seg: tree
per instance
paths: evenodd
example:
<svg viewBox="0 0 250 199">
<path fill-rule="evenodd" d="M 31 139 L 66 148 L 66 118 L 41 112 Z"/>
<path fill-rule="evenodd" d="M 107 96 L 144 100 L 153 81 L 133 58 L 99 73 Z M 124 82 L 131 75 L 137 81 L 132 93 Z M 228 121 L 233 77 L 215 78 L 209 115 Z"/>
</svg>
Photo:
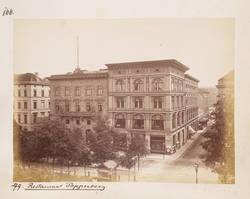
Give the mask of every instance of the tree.
<svg viewBox="0 0 250 199">
<path fill-rule="evenodd" d="M 83 165 L 85 170 L 85 177 L 86 175 L 86 165 L 87 167 L 90 163 L 91 165 L 90 153 L 89 149 L 86 145 L 82 130 L 79 128 L 75 128 L 67 134 L 68 138 L 68 144 L 66 157 L 68 161 L 68 171 L 69 169 L 69 164 L 72 163 L 76 164 Z"/>
<path fill-rule="evenodd" d="M 132 136 L 131 144 L 129 145 L 129 149 L 128 149 L 130 154 L 134 155 L 132 156 L 137 156 L 138 160 L 138 169 L 139 171 L 140 161 L 140 157 L 142 157 L 146 155 L 147 153 L 148 155 L 148 151 L 146 147 L 146 144 L 145 139 L 140 135 L 136 134 Z"/>
<path fill-rule="evenodd" d="M 128 169 L 128 181 L 130 181 L 130 170 L 134 165 L 135 167 L 136 161 L 136 160 L 134 155 L 128 151 L 124 157 L 123 158 L 121 162 L 120 161 L 120 165 Z"/>
<path fill-rule="evenodd" d="M 13 121 L 13 156 L 14 162 L 15 164 L 19 164 L 20 156 L 20 140 L 21 128 L 14 119 Z"/>
<path fill-rule="evenodd" d="M 93 153 L 93 158 L 96 163 L 103 163 L 108 160 L 110 160 L 114 158 L 113 147 L 112 129 L 107 125 L 107 120 L 104 118 L 100 116 L 97 116 L 96 121 L 96 125 L 94 128 L 94 132 L 90 133 L 89 134 L 87 139 L 91 140 L 90 141 L 90 144 L 88 145 L 90 149 Z"/>
<path fill-rule="evenodd" d="M 234 113 L 233 102 L 225 101 L 220 99 L 215 106 L 215 112 L 212 114 L 216 122 L 205 132 L 204 136 L 207 140 L 202 143 L 202 147 L 208 152 L 206 156 L 204 161 L 207 166 L 211 167 L 214 171 L 218 173 L 221 183 L 234 183 L 235 162 L 234 139 Z"/>
</svg>

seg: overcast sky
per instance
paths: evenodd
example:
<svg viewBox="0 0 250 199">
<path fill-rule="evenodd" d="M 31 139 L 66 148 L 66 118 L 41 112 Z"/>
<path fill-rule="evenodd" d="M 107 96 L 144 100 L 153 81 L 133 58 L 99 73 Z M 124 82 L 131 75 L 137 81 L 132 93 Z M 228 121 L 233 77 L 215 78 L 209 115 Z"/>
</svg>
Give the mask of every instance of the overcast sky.
<svg viewBox="0 0 250 199">
<path fill-rule="evenodd" d="M 109 63 L 151 60 L 176 59 L 191 69 L 187 72 L 200 80 L 199 86 L 215 86 L 219 78 L 234 68 L 234 21 L 231 19 L 113 19 L 61 20 L 40 19 L 42 20 L 18 19 L 14 20 L 14 73 L 38 72 L 40 77 L 47 77 L 54 74 L 63 74 L 73 71 L 77 65 L 76 40 L 79 35 L 80 57 L 80 65 L 81 69 L 94 70 L 105 68 L 105 64 Z"/>
</svg>

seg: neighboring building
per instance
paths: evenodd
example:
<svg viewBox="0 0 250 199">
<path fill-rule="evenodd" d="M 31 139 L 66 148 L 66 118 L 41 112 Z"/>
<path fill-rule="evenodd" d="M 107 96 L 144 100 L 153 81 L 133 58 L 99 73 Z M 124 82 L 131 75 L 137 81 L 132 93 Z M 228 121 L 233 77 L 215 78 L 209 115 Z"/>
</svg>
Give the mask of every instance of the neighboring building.
<svg viewBox="0 0 250 199">
<path fill-rule="evenodd" d="M 218 89 L 218 98 L 221 99 L 233 99 L 234 97 L 234 70 L 230 72 L 218 80 L 218 85 L 216 86 Z"/>
<path fill-rule="evenodd" d="M 108 89 L 107 91 L 108 79 L 108 71 L 106 70 L 93 71 L 91 72 L 85 70 L 81 70 L 78 66 L 77 68 L 73 73 L 69 73 L 61 75 L 53 75 L 49 77 L 51 89 L 51 120 L 55 120 L 58 119 L 64 122 L 68 127 L 72 128 L 77 127 L 81 128 L 85 131 L 93 130 L 93 123 L 95 122 L 95 118 L 98 114 L 105 116 L 105 112 L 107 115 L 107 97 Z"/>
<path fill-rule="evenodd" d="M 42 122 L 48 120 L 50 112 L 49 106 L 50 102 L 50 94 L 49 81 L 45 79 L 45 80 L 39 78 L 37 74 L 28 73 L 24 74 L 15 74 L 14 77 L 14 118 L 19 125 L 24 129 L 31 131 L 34 127 L 38 125 Z"/>
<path fill-rule="evenodd" d="M 234 149 L 235 144 L 234 129 L 234 71 L 231 71 L 223 77 L 222 78 L 218 80 L 217 89 L 218 87 L 218 100 L 217 107 L 218 105 L 218 110 L 221 110 L 222 114 L 219 114 L 221 118 L 217 118 L 220 122 L 220 124 L 223 124 L 223 128 L 221 131 L 223 134 L 224 149 L 223 154 L 224 159 L 223 160 L 223 164 L 225 171 L 225 175 L 224 180 L 225 179 L 227 183 L 235 183 L 235 147 Z"/>
<path fill-rule="evenodd" d="M 198 103 L 199 111 L 199 115 L 205 115 L 209 113 L 209 95 L 210 93 L 205 89 L 201 89 L 201 87 L 198 91 Z"/>
<path fill-rule="evenodd" d="M 167 146 L 173 146 L 178 142 L 183 145 L 197 126 L 198 114 L 198 106 L 197 101 L 198 95 L 198 84 L 199 80 L 185 73 L 189 68 L 175 60 L 162 60 L 158 61 L 152 61 L 106 64 L 109 72 L 108 103 L 108 109 L 111 120 L 114 127 L 122 132 L 129 134 L 128 132 L 140 134 L 146 138 L 148 148 L 151 152 L 164 153 Z"/>
</svg>

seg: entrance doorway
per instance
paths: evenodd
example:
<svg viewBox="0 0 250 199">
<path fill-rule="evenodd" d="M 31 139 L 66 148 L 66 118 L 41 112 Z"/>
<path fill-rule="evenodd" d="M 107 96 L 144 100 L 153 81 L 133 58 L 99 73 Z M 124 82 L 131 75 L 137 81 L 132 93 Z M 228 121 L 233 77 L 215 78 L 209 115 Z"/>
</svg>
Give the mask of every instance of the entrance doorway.
<svg viewBox="0 0 250 199">
<path fill-rule="evenodd" d="M 150 136 L 150 144 L 151 152 L 154 153 L 164 153 L 165 151 L 165 136 Z"/>
</svg>

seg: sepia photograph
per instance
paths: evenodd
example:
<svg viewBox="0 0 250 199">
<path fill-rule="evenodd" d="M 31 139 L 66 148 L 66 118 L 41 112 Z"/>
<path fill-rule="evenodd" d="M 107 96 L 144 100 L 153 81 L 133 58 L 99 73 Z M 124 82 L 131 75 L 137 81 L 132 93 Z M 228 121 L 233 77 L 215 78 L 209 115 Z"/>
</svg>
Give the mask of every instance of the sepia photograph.
<svg viewBox="0 0 250 199">
<path fill-rule="evenodd" d="M 235 146 L 234 123 L 234 85 L 235 41 L 235 22 L 233 18 L 151 18 L 135 19 L 13 19 L 13 26 L 13 153 L 13 182 L 132 182 L 211 184 L 235 184 Z"/>
</svg>

